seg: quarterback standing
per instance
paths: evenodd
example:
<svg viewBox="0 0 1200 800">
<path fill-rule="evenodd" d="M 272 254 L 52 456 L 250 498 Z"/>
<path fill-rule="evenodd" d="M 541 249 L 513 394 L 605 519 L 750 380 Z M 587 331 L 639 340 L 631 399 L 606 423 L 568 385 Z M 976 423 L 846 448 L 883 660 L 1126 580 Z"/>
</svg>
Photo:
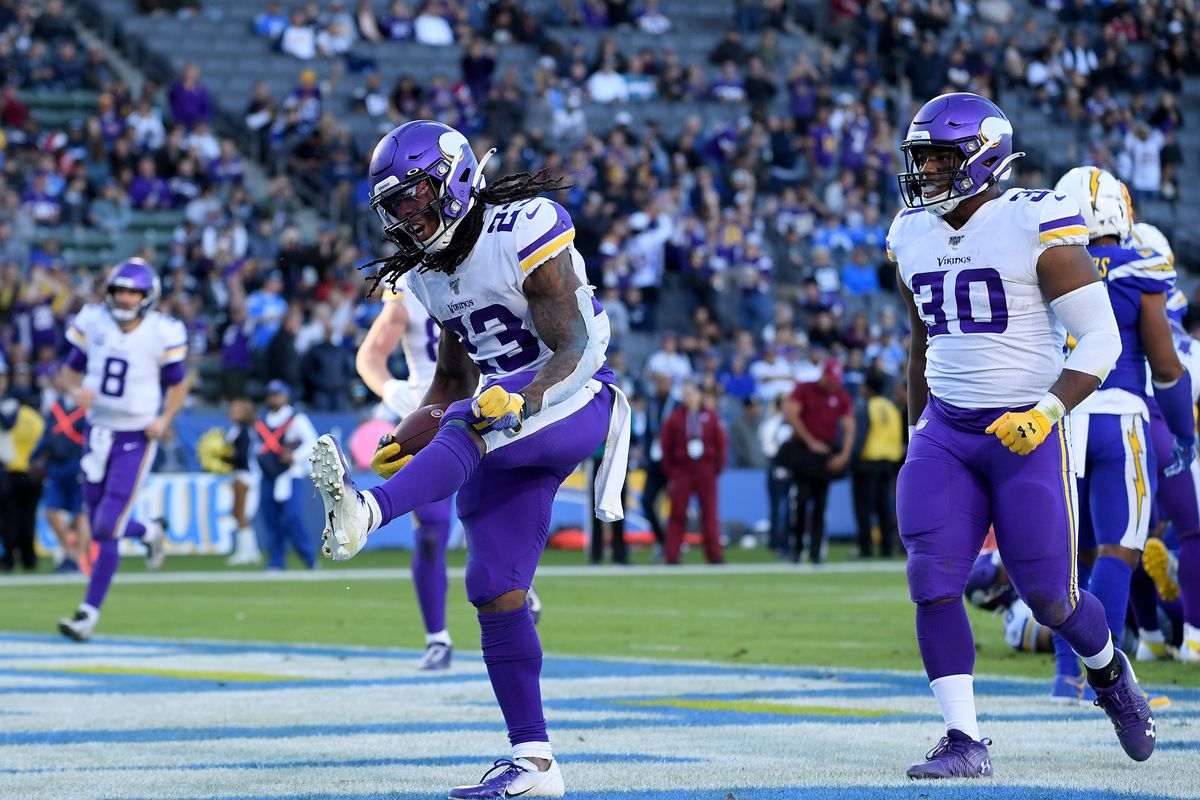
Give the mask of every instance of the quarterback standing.
<svg viewBox="0 0 1200 800">
<path fill-rule="evenodd" d="M 189 336 L 181 321 L 153 309 L 160 295 L 159 279 L 150 264 L 135 257 L 113 267 L 104 286 L 104 303 L 84 306 L 66 331 L 71 348 L 63 369 L 63 381 L 79 406 L 86 408 L 85 448 L 80 464 L 83 475 L 83 491 L 94 542 L 98 547 L 85 599 L 73 616 L 59 621 L 59 630 L 64 636 L 81 641 L 90 639 L 119 561 L 118 540 L 122 537 L 139 539 L 147 546 L 147 565 L 154 570 L 162 563 L 165 532 L 160 521 L 144 524 L 132 518 L 133 502 L 155 456 L 157 443 L 183 406 L 187 395 L 184 364 Z"/>
<path fill-rule="evenodd" d="M 910 778 L 983 777 L 993 773 L 985 739 L 980 736 L 973 691 L 974 641 L 962 598 L 968 575 L 991 523 L 1010 580 L 1039 623 L 1061 635 L 1083 660 L 1098 703 L 1111 717 L 1122 747 L 1135 761 L 1149 758 L 1155 743 L 1154 721 L 1126 656 L 1113 646 L 1101 603 L 1077 586 L 1075 563 L 1077 526 L 1075 489 L 1064 425 L 1066 413 L 1099 386 L 1118 359 L 1120 341 L 1109 298 L 1087 251 L 1087 230 L 1075 201 L 1049 190 L 1000 190 L 997 186 L 1015 159 L 1012 124 L 997 106 L 976 94 L 956 93 L 933 98 L 918 111 L 901 146 L 907 169 L 897 177 L 905 205 L 889 229 L 887 244 L 910 314 L 909 413 L 915 424 L 909 452 L 898 478 L 896 516 L 908 555 L 907 572 L 920 653 L 945 723 L 945 737 L 908 773 Z M 1066 330 L 1078 341 L 1064 367 L 1062 356 Z"/>
</svg>

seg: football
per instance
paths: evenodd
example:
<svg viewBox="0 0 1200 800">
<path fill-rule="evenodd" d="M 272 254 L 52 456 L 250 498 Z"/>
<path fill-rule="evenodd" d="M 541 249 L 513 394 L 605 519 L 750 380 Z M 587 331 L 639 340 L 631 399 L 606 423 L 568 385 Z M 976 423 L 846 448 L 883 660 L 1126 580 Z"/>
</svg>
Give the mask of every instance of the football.
<svg viewBox="0 0 1200 800">
<path fill-rule="evenodd" d="M 393 440 L 401 446 L 399 458 L 417 453 L 432 441 L 438 430 L 442 418 L 449 405 L 449 403 L 425 405 L 407 416 L 397 425 L 392 434 Z"/>
</svg>

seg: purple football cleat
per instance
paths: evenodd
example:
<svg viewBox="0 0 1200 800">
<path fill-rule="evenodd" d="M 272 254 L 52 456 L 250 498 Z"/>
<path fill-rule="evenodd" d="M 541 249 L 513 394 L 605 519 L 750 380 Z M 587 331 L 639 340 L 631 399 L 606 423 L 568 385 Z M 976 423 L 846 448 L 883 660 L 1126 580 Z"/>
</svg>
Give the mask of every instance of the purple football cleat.
<svg viewBox="0 0 1200 800">
<path fill-rule="evenodd" d="M 927 753 L 925 762 L 911 766 L 906 773 L 910 779 L 976 778 L 992 776 L 992 768 L 987 747 L 993 742 L 986 738 L 978 742 L 957 729 L 950 729 L 934 748 Z"/>
<path fill-rule="evenodd" d="M 1095 688 L 1097 697 L 1094 703 L 1106 712 L 1113 723 L 1119 741 L 1126 754 L 1135 761 L 1145 761 L 1152 755 L 1156 742 L 1156 725 L 1146 696 L 1139 686 L 1129 660 L 1122 651 L 1117 650 L 1123 669 L 1120 677 L 1115 684 L 1106 688 Z"/>
<path fill-rule="evenodd" d="M 472 800 L 486 798 L 500 798 L 524 796 L 535 797 L 562 797 L 565 791 L 557 760 L 552 760 L 548 770 L 540 772 L 532 762 L 522 757 L 515 760 L 505 759 L 496 760 L 477 785 L 455 787 L 450 791 L 449 798 Z"/>
</svg>

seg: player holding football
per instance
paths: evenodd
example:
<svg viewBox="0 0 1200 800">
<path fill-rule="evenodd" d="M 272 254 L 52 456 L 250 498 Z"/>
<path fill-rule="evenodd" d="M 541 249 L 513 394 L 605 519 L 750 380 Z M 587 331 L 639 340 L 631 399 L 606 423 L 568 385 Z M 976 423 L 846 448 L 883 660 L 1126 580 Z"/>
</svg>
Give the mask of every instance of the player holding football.
<svg viewBox="0 0 1200 800">
<path fill-rule="evenodd" d="M 908 774 L 910 778 L 981 777 L 993 773 L 985 741 L 980 738 L 973 693 L 974 641 L 963 603 L 963 589 L 991 522 L 1009 578 L 1039 623 L 1060 633 L 1083 658 L 1100 703 L 1112 720 L 1122 747 L 1134 760 L 1148 759 L 1156 742 L 1154 721 L 1125 654 L 1114 648 L 1100 601 L 1076 587 L 1074 481 L 1062 422 L 1067 412 L 1099 386 L 1117 360 L 1121 342 L 1107 293 L 1086 250 L 1087 230 L 1074 201 L 1048 190 L 998 190 L 1014 159 L 1012 125 L 996 105 L 974 94 L 956 93 L 935 97 L 918 111 L 901 146 L 908 168 L 897 177 L 905 205 L 892 224 L 886 240 L 910 314 L 909 411 L 916 423 L 897 487 L 897 521 L 908 555 L 907 572 L 920 652 L 946 725 L 946 736 Z M 1078 342 L 1063 368 L 1064 325 Z"/>
<path fill-rule="evenodd" d="M 484 660 L 509 733 L 513 757 L 497 761 L 479 784 L 452 789 L 450 798 L 562 796 L 565 785 L 548 740 L 540 696 L 541 646 L 525 599 L 548 534 L 551 505 L 557 488 L 579 463 L 605 443 L 605 459 L 596 482 L 597 517 L 608 520 L 621 518 L 620 492 L 626 466 L 629 431 L 628 404 L 604 363 L 610 323 L 586 282 L 582 259 L 573 247 L 574 225 L 562 207 L 538 194 L 559 187 L 543 174 L 509 176 L 486 187 L 480 163 L 463 134 L 441 123 L 421 120 L 402 125 L 381 139 L 370 161 L 371 200 L 397 253 L 385 260 L 380 275 L 389 282 L 406 275 L 409 289 L 447 334 L 440 337 L 433 382 L 421 404 L 450 402 L 436 436 L 424 450 L 398 459 L 399 469 L 385 484 L 360 493 L 355 490 L 336 441 L 322 436 L 314 454 L 314 480 L 326 508 L 325 553 L 336 561 L 353 557 L 370 533 L 394 518 L 458 492 L 458 509 L 468 540 L 467 597 L 478 610 Z"/>
<path fill-rule="evenodd" d="M 131 517 L 135 496 L 154 459 L 157 443 L 183 406 L 187 395 L 184 365 L 187 349 L 187 330 L 180 321 L 152 309 L 160 296 L 160 282 L 151 265 L 134 257 L 113 268 L 104 285 L 104 304 L 90 304 L 81 309 L 66 331 L 71 348 L 62 371 L 63 381 L 79 406 L 88 408 L 85 450 L 81 462 L 84 495 L 94 542 L 99 545 L 85 599 L 73 617 L 60 619 L 59 630 L 64 636 L 81 641 L 90 639 L 119 560 L 118 541 L 122 536 L 141 539 L 148 549 L 147 564 L 153 570 L 162 564 L 165 533 L 159 521 L 144 525 Z"/>
<path fill-rule="evenodd" d="M 1146 373 L 1149 366 L 1153 387 L 1153 398 L 1174 441 L 1164 454 L 1163 474 L 1168 477 L 1185 473 L 1194 457 L 1195 441 L 1191 381 L 1176 352 L 1165 308 L 1167 294 L 1174 285 L 1175 271 L 1165 257 L 1152 249 L 1134 249 L 1124 245 L 1131 232 L 1131 213 L 1124 186 L 1107 171 L 1091 166 L 1070 169 L 1058 182 L 1054 191 L 1068 195 L 1080 208 L 1089 236 L 1088 250 L 1106 285 L 1123 343 L 1119 359 L 1100 387 L 1072 411 L 1071 428 L 1075 467 L 1085 504 L 1080 513 L 1080 551 L 1093 566 L 1088 589 L 1104 606 L 1109 628 L 1117 642 L 1123 637 L 1130 596 L 1130 582 L 1146 542 L 1156 479 L 1150 432 Z M 1056 636 L 1057 672 L 1051 695 L 1054 700 L 1076 702 L 1087 689 L 1075 656 L 1068 644 Z"/>
</svg>

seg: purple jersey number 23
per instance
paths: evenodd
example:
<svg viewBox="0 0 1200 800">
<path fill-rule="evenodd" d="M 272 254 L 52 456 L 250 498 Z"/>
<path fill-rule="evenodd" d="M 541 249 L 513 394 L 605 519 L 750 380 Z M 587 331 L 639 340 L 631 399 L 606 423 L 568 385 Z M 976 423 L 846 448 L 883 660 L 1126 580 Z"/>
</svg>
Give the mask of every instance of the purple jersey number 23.
<svg viewBox="0 0 1200 800">
<path fill-rule="evenodd" d="M 1001 277 L 996 269 L 990 268 L 976 268 L 960 271 L 954 279 L 954 295 L 960 332 L 965 334 L 978 333 L 1001 333 L 1006 330 L 1008 321 L 1007 304 Z M 917 274 L 912 277 L 911 288 L 920 313 L 927 323 L 929 337 L 951 332 L 945 307 L 945 285 L 946 270 Z M 986 288 L 989 314 L 987 319 L 975 319 L 971 301 L 972 287 L 980 285 Z M 922 299 L 918 297 L 926 286 L 930 290 L 928 299 Z"/>
</svg>

